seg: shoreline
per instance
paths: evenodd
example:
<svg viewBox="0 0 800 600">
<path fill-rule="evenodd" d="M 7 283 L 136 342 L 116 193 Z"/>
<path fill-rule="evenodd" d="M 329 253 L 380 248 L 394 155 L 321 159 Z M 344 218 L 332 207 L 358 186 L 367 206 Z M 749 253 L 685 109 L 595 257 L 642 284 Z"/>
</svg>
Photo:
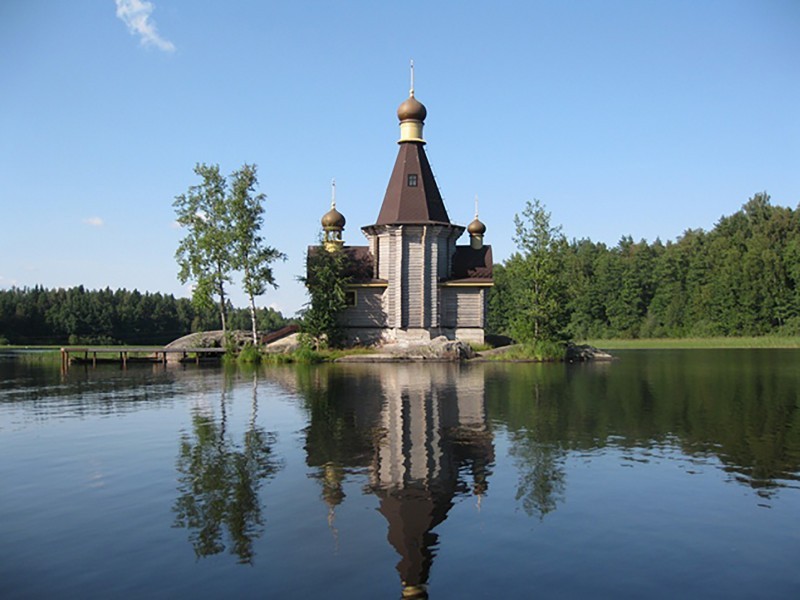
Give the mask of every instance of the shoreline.
<svg viewBox="0 0 800 600">
<path fill-rule="evenodd" d="M 658 349 L 757 349 L 761 348 L 780 349 L 800 349 L 800 336 L 758 336 L 720 337 L 700 338 L 696 337 L 680 338 L 600 339 L 590 339 L 579 342 L 605 350 L 632 350 L 639 349 L 643 350 Z"/>
<path fill-rule="evenodd" d="M 601 351 L 633 350 L 740 349 L 800 349 L 800 336 L 762 336 L 720 337 L 706 338 L 684 338 L 592 339 L 575 342 L 574 347 L 588 346 Z M 402 353 L 388 352 L 383 348 L 375 348 L 374 353 L 364 348 L 334 352 L 334 357 L 319 356 L 320 362 L 346 363 L 437 362 L 451 362 L 460 360 L 466 362 L 577 362 L 574 358 L 567 357 L 562 360 L 541 360 L 516 356 L 507 358 L 500 356 L 514 346 L 508 346 L 487 350 L 479 351 L 470 356 L 465 356 L 458 351 L 446 357 L 438 356 L 427 353 L 423 356 L 406 355 Z M 44 345 L 8 345 L 0 346 L 0 352 L 9 351 L 36 355 L 59 354 L 59 346 Z M 599 357 L 588 360 L 608 360 L 613 357 Z M 265 357 L 264 363 L 269 364 L 269 358 Z M 115 347 L 110 347 L 108 351 L 115 351 Z"/>
</svg>

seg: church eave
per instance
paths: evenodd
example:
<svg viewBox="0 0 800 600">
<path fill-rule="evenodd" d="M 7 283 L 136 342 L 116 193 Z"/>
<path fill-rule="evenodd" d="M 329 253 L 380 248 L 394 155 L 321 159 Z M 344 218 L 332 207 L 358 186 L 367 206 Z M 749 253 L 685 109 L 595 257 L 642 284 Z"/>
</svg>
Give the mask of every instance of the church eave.
<svg viewBox="0 0 800 600">
<path fill-rule="evenodd" d="M 463 226 L 454 224 L 450 222 L 434 221 L 396 221 L 391 223 L 378 223 L 361 227 L 362 231 L 369 234 L 374 235 L 380 231 L 395 226 L 437 226 L 452 229 L 458 231 L 459 236 L 467 229 Z"/>
<path fill-rule="evenodd" d="M 466 279 L 448 280 L 439 282 L 439 287 L 492 287 L 494 284 L 493 279 L 487 278 L 464 278 Z"/>
</svg>

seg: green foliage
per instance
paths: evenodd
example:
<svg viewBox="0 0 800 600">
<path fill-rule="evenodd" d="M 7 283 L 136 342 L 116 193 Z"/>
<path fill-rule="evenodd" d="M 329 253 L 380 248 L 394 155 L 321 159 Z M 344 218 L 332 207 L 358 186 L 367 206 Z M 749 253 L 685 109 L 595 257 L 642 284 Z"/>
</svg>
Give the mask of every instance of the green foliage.
<svg viewBox="0 0 800 600">
<path fill-rule="evenodd" d="M 304 313 L 301 328 L 305 338 L 314 350 L 339 347 L 342 342 L 342 331 L 339 320 L 339 316 L 346 306 L 345 292 L 349 279 L 345 276 L 346 255 L 339 249 L 330 252 L 320 245 L 310 252 L 307 258 L 307 276 L 301 279 L 308 289 L 311 298 Z"/>
<path fill-rule="evenodd" d="M 291 323 L 291 320 L 287 319 L 278 311 L 272 308 L 257 308 L 256 310 L 258 327 L 260 331 L 274 331 L 283 327 Z M 228 312 L 228 325 L 231 330 L 249 330 L 251 327 L 252 320 L 249 308 L 237 308 L 229 307 Z M 211 329 L 214 327 L 205 327 L 205 329 Z"/>
<path fill-rule="evenodd" d="M 301 364 L 313 364 L 325 362 L 326 358 L 324 354 L 309 347 L 305 346 L 300 346 L 293 354 L 294 361 Z"/>
<path fill-rule="evenodd" d="M 315 350 L 311 347 L 307 345 L 301 345 L 298 349 L 292 352 L 282 353 L 269 353 L 263 356 L 263 361 L 267 364 L 287 364 L 291 363 L 302 364 L 317 364 L 331 360 L 329 352 Z"/>
<path fill-rule="evenodd" d="M 504 264 L 495 264 L 493 271 L 494 285 L 489 289 L 487 319 L 487 334 L 504 335 L 508 333 L 510 320 L 513 309 L 511 282 L 508 272 Z"/>
<path fill-rule="evenodd" d="M 72 333 L 68 338 L 68 345 L 84 345 L 107 346 L 117 344 L 117 341 L 110 337 L 105 335 L 98 335 L 80 336 Z"/>
<path fill-rule="evenodd" d="M 287 364 L 294 362 L 294 360 L 290 353 L 268 353 L 262 356 L 262 364 L 274 365 Z"/>
<path fill-rule="evenodd" d="M 489 360 L 498 361 L 523 361 L 546 362 L 562 361 L 565 357 L 567 348 L 567 342 L 556 340 L 536 340 L 529 343 L 518 344 L 510 347 L 504 352 L 499 354 L 494 354 L 486 356 Z"/>
<path fill-rule="evenodd" d="M 793 336 L 798 338 L 798 345 L 800 345 L 800 316 L 791 316 L 777 329 L 777 334 L 780 336 Z"/>
<path fill-rule="evenodd" d="M 477 353 L 487 351 L 495 348 L 494 346 L 488 343 L 478 343 L 470 342 L 469 345 L 473 351 Z"/>
<path fill-rule="evenodd" d="M 0 291 L 0 331 L 9 342 L 15 344 L 63 344 L 68 342 L 78 344 L 125 344 L 162 345 L 194 331 L 212 330 L 218 328 L 218 320 L 213 309 L 200 310 L 188 299 L 157 293 L 141 293 L 135 290 L 88 290 L 80 286 L 74 288 L 49 290 L 38 286 L 33 288 L 14 288 Z M 266 330 L 276 330 L 290 323 L 280 313 L 271 309 L 259 309 L 259 319 Z M 250 311 L 228 306 L 230 321 L 234 329 L 248 329 Z"/>
<path fill-rule="evenodd" d="M 263 193 L 255 194 L 257 183 L 256 166 L 245 164 L 242 168 L 231 175 L 231 193 L 228 201 L 232 224 L 232 267 L 242 272 L 242 287 L 248 296 L 251 315 L 251 327 L 253 344 L 258 344 L 258 315 L 255 304 L 255 297 L 265 294 L 267 286 L 277 287 L 271 265 L 277 260 L 286 260 L 286 255 L 265 243 L 259 232 L 263 224 L 263 203 L 266 197 Z"/>
<path fill-rule="evenodd" d="M 232 218 L 227 197 L 227 182 L 220 173 L 218 165 L 196 164 L 194 171 L 203 181 L 199 184 L 191 186 L 187 193 L 176 197 L 174 203 L 178 223 L 187 233 L 178 246 L 175 256 L 179 266 L 179 280 L 183 283 L 194 280 L 193 300 L 198 308 L 205 309 L 212 305 L 216 296 L 222 330 L 226 331 L 227 304 L 225 287 L 230 283 L 233 258 L 231 253 L 232 231 Z"/>
<path fill-rule="evenodd" d="M 251 344 L 246 344 L 238 353 L 236 360 L 238 364 L 259 364 L 262 359 L 262 355 L 258 347 Z"/>
<path fill-rule="evenodd" d="M 507 296 L 505 301 L 493 300 L 500 314 L 496 320 L 505 321 L 508 333 L 519 342 L 529 344 L 545 340 L 558 340 L 562 338 L 568 315 L 566 308 L 566 291 L 562 274 L 566 242 L 559 227 L 550 225 L 550 215 L 538 200 L 527 203 L 521 215 L 515 215 L 515 241 L 520 252 L 513 255 L 506 263 L 501 278 L 501 286 Z"/>
<path fill-rule="evenodd" d="M 657 338 L 727 336 L 798 335 L 800 319 L 800 211 L 771 205 L 768 194 L 756 193 L 739 211 L 720 220 L 711 232 L 688 229 L 675 242 L 635 242 L 627 235 L 611 248 L 587 239 L 563 243 L 559 228 L 549 227 L 549 216 L 538 202 L 528 203 L 522 218 L 516 218 L 519 252 L 496 268 L 495 285 L 489 299 L 488 329 L 493 333 L 509 334 L 521 341 L 532 339 L 544 316 L 555 326 L 546 328 L 543 338 L 560 339 L 561 326 L 568 336 L 579 339 L 618 338 Z M 530 282 L 540 281 L 545 291 L 540 295 Z"/>
<path fill-rule="evenodd" d="M 272 263 L 286 258 L 284 254 L 266 244 L 260 234 L 263 221 L 265 195 L 257 192 L 257 166 L 245 164 L 226 179 L 220 174 L 219 165 L 197 164 L 194 171 L 202 179 L 202 183 L 190 187 L 188 193 L 177 196 L 174 203 L 178 223 L 187 231 L 176 252 L 180 282 L 194 281 L 193 300 L 200 309 L 208 309 L 216 298 L 223 332 L 228 330 L 228 304 L 226 300 L 226 286 L 232 282 L 232 273 L 238 270 L 242 275 L 242 286 L 249 299 L 250 325 L 254 345 L 258 342 L 258 313 L 254 298 L 265 293 L 267 286 L 277 287 L 271 267 Z"/>
</svg>

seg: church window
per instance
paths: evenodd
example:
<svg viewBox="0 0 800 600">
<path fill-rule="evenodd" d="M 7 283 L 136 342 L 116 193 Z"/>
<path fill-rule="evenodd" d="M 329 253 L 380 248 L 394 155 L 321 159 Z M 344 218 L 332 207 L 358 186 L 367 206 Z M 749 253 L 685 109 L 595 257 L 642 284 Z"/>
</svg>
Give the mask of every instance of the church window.
<svg viewBox="0 0 800 600">
<path fill-rule="evenodd" d="M 408 187 L 417 187 L 418 183 L 418 178 L 417 174 L 409 174 L 407 179 Z"/>
</svg>

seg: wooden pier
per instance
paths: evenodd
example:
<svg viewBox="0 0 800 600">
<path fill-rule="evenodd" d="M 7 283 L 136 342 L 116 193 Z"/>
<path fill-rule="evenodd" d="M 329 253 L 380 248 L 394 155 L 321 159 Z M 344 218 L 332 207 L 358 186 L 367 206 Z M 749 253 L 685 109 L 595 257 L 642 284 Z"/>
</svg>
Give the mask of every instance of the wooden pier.
<svg viewBox="0 0 800 600">
<path fill-rule="evenodd" d="M 177 348 L 155 347 L 115 346 L 89 346 L 85 347 L 61 347 L 61 363 L 62 369 L 68 369 L 70 362 L 70 358 L 95 366 L 99 362 L 120 362 L 125 369 L 129 361 L 158 363 L 167 364 L 167 354 L 181 354 L 180 362 L 186 362 L 190 360 L 189 355 L 194 355 L 194 360 L 197 364 L 204 358 L 211 356 L 220 357 L 227 351 L 223 348 Z M 119 358 L 102 357 L 98 359 L 98 354 L 115 356 Z M 133 354 L 143 354 L 147 356 L 130 356 Z"/>
</svg>

